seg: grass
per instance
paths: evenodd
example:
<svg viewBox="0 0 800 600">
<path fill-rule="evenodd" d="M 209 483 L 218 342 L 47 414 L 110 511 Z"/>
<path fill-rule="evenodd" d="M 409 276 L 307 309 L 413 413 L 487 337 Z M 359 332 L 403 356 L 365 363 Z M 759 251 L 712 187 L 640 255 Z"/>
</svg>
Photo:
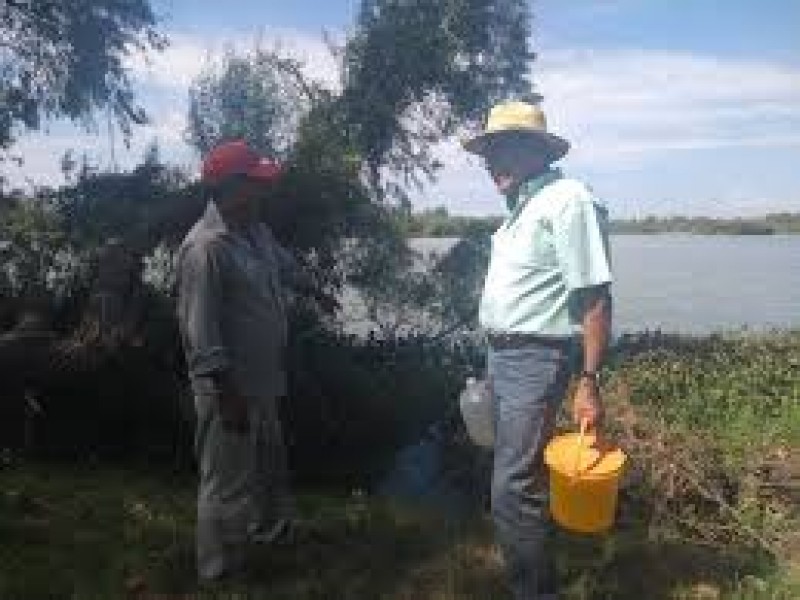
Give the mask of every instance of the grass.
<svg viewBox="0 0 800 600">
<path fill-rule="evenodd" d="M 621 385 L 626 388 L 631 403 L 648 412 L 650 417 L 663 420 L 666 425 L 688 431 L 702 431 L 711 434 L 729 458 L 742 460 L 766 447 L 800 447 L 800 330 L 758 334 L 746 333 L 697 337 L 667 337 L 651 340 L 641 349 L 629 341 L 622 344 L 620 354 L 612 368 L 612 385 Z"/>
<path fill-rule="evenodd" d="M 189 479 L 138 472 L 19 464 L 0 471 L 0 599 L 9 600 L 124 598 L 260 598 L 280 600 L 372 600 L 480 600 L 509 598 L 504 587 L 501 561 L 492 543 L 491 527 L 484 515 L 458 521 L 417 508 L 403 507 L 364 495 L 302 494 L 298 502 L 302 519 L 297 540 L 292 545 L 255 552 L 248 583 L 226 588 L 200 588 L 195 584 L 193 554 L 193 482 Z M 599 538 L 574 537 L 560 532 L 555 541 L 566 599 L 579 600 L 602 598 L 793 598 L 800 592 L 800 584 L 778 565 L 757 554 L 737 548 L 712 548 L 658 535 L 624 515 L 613 534 Z"/>
<path fill-rule="evenodd" d="M 610 535 L 593 538 L 557 534 L 554 547 L 565 600 L 706 598 L 727 600 L 800 598 L 800 331 L 769 334 L 627 340 L 614 359 L 606 392 L 618 439 L 630 442 L 631 470 L 620 498 L 619 522 Z M 7 462 L 0 466 L 0 600 L 131 598 L 135 599 L 262 598 L 273 600 L 478 600 L 507 599 L 500 557 L 493 544 L 491 524 L 483 513 L 462 520 L 354 492 L 349 494 L 305 490 L 299 495 L 300 527 L 297 541 L 290 546 L 254 551 L 248 582 L 235 587 L 199 588 L 194 575 L 194 478 L 143 470 Z"/>
<path fill-rule="evenodd" d="M 606 395 L 617 439 L 622 441 L 632 458 L 630 473 L 635 480 L 626 490 L 637 509 L 646 511 L 649 526 L 667 527 L 671 533 L 712 544 L 755 545 L 797 566 L 800 555 L 800 330 L 763 333 L 743 333 L 694 337 L 653 335 L 626 339 L 617 350 Z"/>
<path fill-rule="evenodd" d="M 304 494 L 298 500 L 302 519 L 297 541 L 290 546 L 254 553 L 249 585 L 227 589 L 201 589 L 195 585 L 193 551 L 193 483 L 140 473 L 29 466 L 5 470 L 0 477 L 3 491 L 0 530 L 4 542 L 0 549 L 0 598 L 115 598 L 140 589 L 176 597 L 201 593 L 224 598 L 223 592 L 246 592 L 252 597 L 276 599 L 464 597 L 471 589 L 483 597 L 499 597 L 502 581 L 486 524 L 480 520 L 470 527 L 435 516 L 391 505 L 356 493 L 347 497 L 325 494 Z"/>
</svg>

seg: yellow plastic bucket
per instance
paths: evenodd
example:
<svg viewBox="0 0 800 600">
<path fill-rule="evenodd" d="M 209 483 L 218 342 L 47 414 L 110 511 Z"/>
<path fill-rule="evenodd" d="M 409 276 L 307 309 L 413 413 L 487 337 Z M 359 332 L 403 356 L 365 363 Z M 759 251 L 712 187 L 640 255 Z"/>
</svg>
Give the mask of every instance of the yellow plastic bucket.
<svg viewBox="0 0 800 600">
<path fill-rule="evenodd" d="M 614 524 L 620 476 L 626 458 L 623 451 L 604 442 L 601 448 L 595 447 L 596 437 L 592 434 L 586 434 L 584 424 L 579 433 L 565 434 L 554 438 L 545 449 L 545 461 L 550 471 L 550 511 L 554 520 L 568 530 L 583 533 L 599 533 L 607 530 Z"/>
</svg>

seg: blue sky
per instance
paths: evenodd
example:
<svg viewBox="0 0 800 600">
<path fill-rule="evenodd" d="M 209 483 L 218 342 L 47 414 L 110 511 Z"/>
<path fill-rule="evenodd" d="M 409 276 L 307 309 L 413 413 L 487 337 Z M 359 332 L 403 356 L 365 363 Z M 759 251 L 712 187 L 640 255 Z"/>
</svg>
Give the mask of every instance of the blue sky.
<svg viewBox="0 0 800 600">
<path fill-rule="evenodd" d="M 533 0 L 533 47 L 539 56 L 531 69 L 552 129 L 567 137 L 574 147 L 562 164 L 567 173 L 586 180 L 608 203 L 615 217 L 663 214 L 752 215 L 781 210 L 800 211 L 800 17 L 800 0 L 729 0 L 724 3 L 696 0 Z M 128 152 L 114 138 L 114 157 L 122 166 L 134 164 L 149 141 L 157 138 L 167 158 L 195 169 L 198 158 L 183 144 L 187 86 L 207 59 L 228 44 L 247 49 L 256 36 L 306 60 L 309 75 L 333 81 L 336 67 L 322 41 L 323 30 L 341 37 L 353 23 L 359 4 L 356 0 L 297 1 L 257 0 L 153 0 L 173 45 L 162 56 L 131 62 L 141 99 L 153 115 L 153 124 L 138 132 Z M 437 182 L 414 195 L 417 207 L 444 205 L 455 213 L 482 214 L 502 212 L 502 203 L 477 162 L 464 154 L 455 141 L 442 142 L 439 152 L 446 165 Z M 17 147 L 27 161 L 18 173 L 8 173 L 14 182 L 59 183 L 58 159 L 68 147 L 92 155 L 102 164 L 109 164 L 111 144 L 105 126 L 94 134 L 57 122 L 44 133 L 23 136 Z"/>
</svg>

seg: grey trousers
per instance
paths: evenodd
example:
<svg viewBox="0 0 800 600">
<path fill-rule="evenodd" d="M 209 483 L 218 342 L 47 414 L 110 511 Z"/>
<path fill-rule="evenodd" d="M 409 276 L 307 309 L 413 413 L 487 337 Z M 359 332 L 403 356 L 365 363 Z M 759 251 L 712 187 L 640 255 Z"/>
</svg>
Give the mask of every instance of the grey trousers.
<svg viewBox="0 0 800 600">
<path fill-rule="evenodd" d="M 199 471 L 196 542 L 198 574 L 201 579 L 210 580 L 239 571 L 243 565 L 250 536 L 260 530 L 268 529 L 280 519 L 292 518 L 293 504 L 289 489 L 286 453 L 275 400 L 262 400 L 252 405 L 249 412 L 250 424 L 249 432 L 244 436 L 223 428 L 218 408 L 218 400 L 212 395 L 195 395 L 197 425 L 195 447 Z"/>
<path fill-rule="evenodd" d="M 496 431 L 491 500 L 496 539 L 503 553 L 509 582 L 516 600 L 531 600 L 556 597 L 554 560 L 547 547 L 551 527 L 547 511 L 548 486 L 546 469 L 543 463 L 543 450 L 552 436 L 557 412 L 567 389 L 572 368 L 572 348 L 567 344 L 563 349 L 544 345 L 532 345 L 519 349 L 503 350 L 489 349 L 488 370 L 493 389 Z"/>
</svg>

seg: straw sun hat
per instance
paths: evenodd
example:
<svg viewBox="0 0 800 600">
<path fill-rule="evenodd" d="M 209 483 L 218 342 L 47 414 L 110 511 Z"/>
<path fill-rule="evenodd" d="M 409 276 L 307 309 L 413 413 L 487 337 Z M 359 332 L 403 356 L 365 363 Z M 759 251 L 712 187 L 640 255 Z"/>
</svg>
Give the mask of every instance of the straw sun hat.
<svg viewBox="0 0 800 600">
<path fill-rule="evenodd" d="M 547 131 L 545 114 L 537 104 L 519 101 L 510 101 L 495 105 L 490 111 L 484 131 L 475 136 L 464 141 L 463 146 L 469 152 L 483 156 L 491 152 L 492 142 L 499 138 L 513 136 L 523 140 L 534 142 L 536 148 L 544 153 L 551 163 L 563 157 L 569 151 L 569 142 L 562 138 Z"/>
</svg>

